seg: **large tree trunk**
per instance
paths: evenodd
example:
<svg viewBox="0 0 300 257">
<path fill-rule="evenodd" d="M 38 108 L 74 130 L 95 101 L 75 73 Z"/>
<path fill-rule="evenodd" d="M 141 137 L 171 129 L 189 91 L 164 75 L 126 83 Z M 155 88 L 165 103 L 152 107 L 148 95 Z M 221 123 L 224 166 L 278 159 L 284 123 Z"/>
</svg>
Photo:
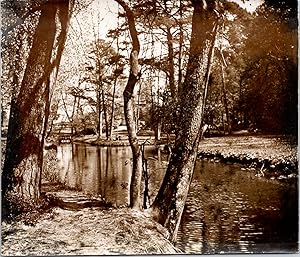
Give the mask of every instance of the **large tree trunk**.
<svg viewBox="0 0 300 257">
<path fill-rule="evenodd" d="M 25 71 L 18 96 L 13 98 L 9 123 L 9 128 L 5 160 L 2 176 L 2 195 L 3 217 L 9 214 L 25 211 L 35 206 L 40 197 L 40 181 L 42 165 L 44 139 L 49 107 L 49 77 L 53 69 L 58 67 L 65 39 L 68 20 L 69 1 L 55 4 L 51 3 L 44 4 L 41 8 L 41 12 L 38 24 L 34 35 L 33 42 L 27 61 L 27 65 Z M 51 63 L 57 29 L 56 24 L 56 14 L 59 9 L 59 19 L 61 23 L 61 32 L 57 39 L 59 43 L 54 61 Z M 66 17 L 64 12 L 67 12 Z"/>
<path fill-rule="evenodd" d="M 183 87 L 185 92 L 179 96 L 181 113 L 179 119 L 178 129 L 174 147 L 165 176 L 157 196 L 152 206 L 152 212 L 154 219 L 166 227 L 169 231 L 171 236 L 171 240 L 175 241 L 185 203 L 193 173 L 201 131 L 201 127 L 207 88 L 217 28 L 217 17 L 214 11 L 215 5 L 214 1 L 196 1 L 192 1 L 194 9 L 192 23 L 192 34 L 189 61 L 186 76 Z"/>
<path fill-rule="evenodd" d="M 139 70 L 138 57 L 140 49 L 140 46 L 136 29 L 135 23 L 134 14 L 127 4 L 122 0 L 116 0 L 123 8 L 125 12 L 128 22 L 130 34 L 132 39 L 132 50 L 130 56 L 130 72 L 127 84 L 123 93 L 124 103 L 124 112 L 128 133 L 129 140 L 132 152 L 133 158 L 133 163 L 131 180 L 130 189 L 130 207 L 135 209 L 139 209 L 142 207 L 141 202 L 141 183 L 143 162 L 142 161 L 142 154 L 141 149 L 138 143 L 137 133 L 136 128 L 136 122 L 135 118 L 136 114 L 136 103 L 134 90 L 136 83 L 138 80 Z"/>
</svg>

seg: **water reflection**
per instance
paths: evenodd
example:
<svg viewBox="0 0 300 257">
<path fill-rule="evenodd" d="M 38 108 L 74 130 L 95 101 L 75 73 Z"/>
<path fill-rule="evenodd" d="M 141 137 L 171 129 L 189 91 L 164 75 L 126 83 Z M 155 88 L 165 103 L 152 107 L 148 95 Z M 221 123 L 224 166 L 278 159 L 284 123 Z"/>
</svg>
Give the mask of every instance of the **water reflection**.
<svg viewBox="0 0 300 257">
<path fill-rule="evenodd" d="M 208 254 L 223 253 L 293 252 L 297 250 L 298 234 L 298 208 L 297 193 L 298 187 L 296 183 L 288 185 L 271 180 L 259 179 L 248 172 L 241 171 L 240 166 L 228 165 L 204 161 L 198 161 L 196 167 L 178 234 L 177 247 L 186 253 Z M 128 190 L 131 174 L 131 151 L 129 147 L 98 147 L 81 144 L 60 146 L 58 150 L 59 164 L 61 168 L 60 179 L 67 187 L 77 189 L 90 194 L 99 194 L 118 206 L 128 204 L 129 196 Z M 145 155 L 148 165 L 149 177 L 150 203 L 154 200 L 164 175 L 168 157 L 153 147 L 145 147 Z"/>
<path fill-rule="evenodd" d="M 129 201 L 129 191 L 128 191 L 131 175 L 132 155 L 130 147 L 98 147 L 81 144 L 75 144 L 71 145 L 63 145 L 58 148 L 58 156 L 60 171 L 60 180 L 66 187 L 79 190 L 89 194 L 104 196 L 110 202 L 118 206 L 127 205 Z M 150 201 L 153 201 L 162 180 L 167 162 L 162 158 L 159 149 L 148 145 L 145 149 L 145 157 L 147 160 L 149 176 L 149 182 L 150 194 L 149 192 Z"/>
</svg>

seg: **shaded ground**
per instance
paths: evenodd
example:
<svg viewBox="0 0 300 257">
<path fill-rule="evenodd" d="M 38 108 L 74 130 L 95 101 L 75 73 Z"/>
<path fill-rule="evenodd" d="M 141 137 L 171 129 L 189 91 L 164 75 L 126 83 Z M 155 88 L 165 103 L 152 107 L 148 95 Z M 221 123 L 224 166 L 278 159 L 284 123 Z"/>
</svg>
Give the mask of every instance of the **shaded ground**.
<svg viewBox="0 0 300 257">
<path fill-rule="evenodd" d="M 120 254 L 157 254 L 161 253 L 170 254 L 179 252 L 166 238 L 167 234 L 166 230 L 161 226 L 153 221 L 143 213 L 130 210 L 126 208 L 104 210 L 100 208 L 85 208 L 81 210 L 67 210 L 57 207 L 42 215 L 34 226 L 26 225 L 22 222 L 10 224 L 2 223 L 2 244 L 1 255 L 97 255 Z"/>
<path fill-rule="evenodd" d="M 65 209 L 73 210 L 77 210 L 89 207 L 99 207 L 106 208 L 112 207 L 112 204 L 107 202 L 105 199 L 99 196 L 89 195 L 83 193 L 83 192 L 71 190 L 60 189 L 58 185 L 50 185 L 52 184 L 47 185 L 43 184 L 42 187 L 42 192 L 44 193 L 50 204 L 50 206 L 56 206 Z"/>
</svg>

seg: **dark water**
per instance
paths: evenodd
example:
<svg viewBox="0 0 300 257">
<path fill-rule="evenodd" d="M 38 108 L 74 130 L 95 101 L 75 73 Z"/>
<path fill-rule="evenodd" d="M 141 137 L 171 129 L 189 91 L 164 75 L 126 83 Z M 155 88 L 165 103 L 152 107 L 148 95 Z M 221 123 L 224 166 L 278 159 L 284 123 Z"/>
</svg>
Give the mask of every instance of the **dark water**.
<svg viewBox="0 0 300 257">
<path fill-rule="evenodd" d="M 298 188 L 296 183 L 286 183 L 255 177 L 253 173 L 242 171 L 239 166 L 229 165 L 205 161 L 198 161 L 195 170 L 194 175 L 180 227 L 176 246 L 186 253 L 208 254 L 225 253 L 291 252 L 297 251 L 298 243 L 298 198 L 297 194 Z M 131 151 L 129 147 L 97 147 L 80 144 L 62 145 L 58 150 L 58 157 L 61 170 L 60 179 L 66 186 L 91 194 L 100 194 L 117 206 L 127 205 L 129 200 L 129 194 L 128 190 L 131 172 Z M 153 201 L 164 175 L 168 157 L 153 147 L 146 147 L 145 151 L 150 177 L 150 202 Z"/>
</svg>

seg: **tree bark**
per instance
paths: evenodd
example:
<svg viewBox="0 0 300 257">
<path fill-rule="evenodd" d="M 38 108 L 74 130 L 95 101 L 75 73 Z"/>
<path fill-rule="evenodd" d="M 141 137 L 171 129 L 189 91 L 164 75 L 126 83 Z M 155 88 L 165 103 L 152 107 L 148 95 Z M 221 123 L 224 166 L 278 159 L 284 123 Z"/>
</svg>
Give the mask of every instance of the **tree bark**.
<svg viewBox="0 0 300 257">
<path fill-rule="evenodd" d="M 180 20 L 179 29 L 179 45 L 178 62 L 178 94 L 179 96 L 182 92 L 182 57 L 183 39 L 183 25 L 181 20 Z M 182 0 L 179 0 L 179 14 L 181 19 L 182 19 L 183 15 L 182 16 L 183 11 L 182 8 L 183 10 Z"/>
<path fill-rule="evenodd" d="M 160 139 L 161 141 L 161 121 L 158 121 L 158 122 L 155 133 L 155 140 L 159 141 Z"/>
<path fill-rule="evenodd" d="M 140 146 L 138 142 L 135 119 L 136 113 L 136 106 L 134 89 L 137 82 L 138 81 L 139 71 L 138 57 L 140 49 L 140 45 L 136 28 L 134 14 L 127 4 L 122 0 L 116 0 L 116 2 L 122 6 L 125 11 L 126 16 L 132 41 L 132 50 L 130 56 L 130 72 L 127 84 L 125 88 L 123 93 L 124 103 L 124 113 L 128 132 L 129 142 L 131 147 L 133 158 L 133 163 L 131 180 L 130 187 L 130 207 L 136 209 L 141 209 L 141 189 L 142 167 L 143 164 L 142 159 L 142 155 Z"/>
<path fill-rule="evenodd" d="M 6 153 L 2 176 L 2 193 L 3 217 L 13 214 L 28 210 L 36 205 L 40 197 L 40 181 L 43 159 L 43 147 L 47 120 L 48 116 L 47 114 L 49 106 L 49 85 L 50 75 L 54 68 L 58 67 L 64 44 L 66 35 L 66 29 L 69 18 L 69 0 L 62 3 L 54 3 L 50 2 L 41 6 L 41 14 L 34 34 L 32 46 L 30 50 L 25 71 L 18 96 L 13 98 L 11 105 Z M 57 29 L 56 24 L 56 15 L 59 9 L 59 20 L 61 24 L 61 30 L 58 40 L 58 48 L 53 62 L 51 63 Z M 67 16 L 63 15 L 66 10 Z"/>
<path fill-rule="evenodd" d="M 177 92 L 175 84 L 175 79 L 174 72 L 175 74 L 174 67 L 174 61 L 173 38 L 170 27 L 167 27 L 167 36 L 168 54 L 168 71 L 167 75 L 169 80 L 169 85 L 171 93 L 172 98 L 174 98 L 174 100 L 177 96 Z"/>
<path fill-rule="evenodd" d="M 43 96 L 44 92 L 45 72 L 48 68 L 50 61 L 55 35 L 56 27 L 55 20 L 56 8 L 52 6 L 42 10 L 35 34 L 33 44 L 28 59 L 27 65 L 19 94 L 16 100 L 12 102 L 7 145 L 7 150 L 3 173 L 2 182 L 4 199 L 4 203 L 11 206 L 4 206 L 9 209 L 20 207 L 12 205 L 19 205 L 18 200 L 23 201 L 30 206 L 32 201 L 36 201 L 40 198 L 39 185 L 41 171 L 40 170 L 40 151 L 42 151 L 39 136 L 42 131 L 42 119 L 43 115 L 40 100 Z M 47 23 L 48 33 L 43 30 Z"/>
<path fill-rule="evenodd" d="M 102 136 L 102 128 L 103 124 L 102 113 L 101 102 L 102 104 L 101 98 L 101 94 L 99 86 L 97 85 L 96 99 L 97 109 L 96 107 L 97 113 L 97 128 L 98 138 L 101 138 Z"/>
<path fill-rule="evenodd" d="M 105 127 L 106 131 L 105 132 L 106 138 L 108 141 L 109 135 L 109 129 L 107 110 L 105 103 L 105 93 L 103 89 L 102 90 L 101 94 L 102 96 L 102 106 L 104 115 Z"/>
<path fill-rule="evenodd" d="M 214 46 L 217 30 L 217 16 L 215 12 L 214 13 L 216 2 L 212 1 L 204 1 L 194 0 L 192 3 L 194 8 L 192 22 L 192 34 L 190 46 L 190 53 L 185 80 L 183 85 L 185 93 L 180 95 L 180 109 L 181 111 L 175 143 L 165 176 L 159 191 L 152 205 L 152 212 L 153 218 L 168 229 L 170 233 L 172 241 L 175 241 L 185 203 L 193 173 L 201 131 L 201 127 L 207 88 Z"/>
<path fill-rule="evenodd" d="M 115 109 L 115 96 L 116 92 L 117 78 L 115 78 L 113 86 L 113 92 L 112 97 L 111 112 L 110 127 L 109 136 L 110 140 L 112 140 L 113 132 L 114 115 Z"/>
<path fill-rule="evenodd" d="M 227 95 L 225 81 L 224 67 L 222 63 L 221 64 L 221 72 L 222 82 L 222 86 L 223 98 L 225 111 L 227 124 L 227 130 L 228 134 L 231 134 L 231 123 L 229 115 L 228 103 L 227 99 Z"/>
</svg>

